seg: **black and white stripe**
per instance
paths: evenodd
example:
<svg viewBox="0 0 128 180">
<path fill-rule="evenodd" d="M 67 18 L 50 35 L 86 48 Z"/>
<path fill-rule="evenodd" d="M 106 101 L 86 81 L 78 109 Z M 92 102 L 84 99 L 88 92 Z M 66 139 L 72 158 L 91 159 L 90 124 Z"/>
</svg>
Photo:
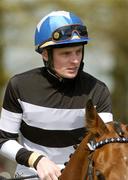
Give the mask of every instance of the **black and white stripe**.
<svg viewBox="0 0 128 180">
<path fill-rule="evenodd" d="M 73 151 L 72 145 L 80 143 L 81 136 L 83 136 L 85 132 L 85 105 L 89 98 L 91 98 L 98 112 L 102 119 L 106 122 L 112 121 L 111 105 L 109 92 L 105 84 L 96 79 L 88 74 L 83 72 L 76 78 L 72 80 L 65 80 L 61 82 L 57 79 L 48 73 L 45 68 L 38 68 L 33 70 L 32 70 L 13 77 L 8 84 L 5 95 L 2 112 L 1 113 L 0 128 L 5 134 L 5 139 L 6 141 L 1 148 L 2 152 L 5 151 L 5 147 L 10 151 L 11 142 L 6 137 L 7 132 L 11 134 L 11 135 L 21 133 L 20 144 L 21 142 L 22 146 L 32 151 L 36 150 L 49 157 L 50 159 L 59 164 L 63 164 L 69 158 L 69 154 Z M 11 152 L 6 152 L 11 158 L 15 159 L 16 153 L 21 147 L 12 142 L 19 148 L 15 148 L 14 152 L 12 157 Z"/>
</svg>

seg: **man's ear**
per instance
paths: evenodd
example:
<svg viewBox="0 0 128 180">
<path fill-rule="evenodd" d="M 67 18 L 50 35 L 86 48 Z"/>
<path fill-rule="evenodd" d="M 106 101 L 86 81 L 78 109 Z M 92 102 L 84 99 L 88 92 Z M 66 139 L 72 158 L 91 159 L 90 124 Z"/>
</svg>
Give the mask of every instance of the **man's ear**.
<svg viewBox="0 0 128 180">
<path fill-rule="evenodd" d="M 43 60 L 48 61 L 48 52 L 45 48 L 42 53 L 42 56 Z"/>
</svg>

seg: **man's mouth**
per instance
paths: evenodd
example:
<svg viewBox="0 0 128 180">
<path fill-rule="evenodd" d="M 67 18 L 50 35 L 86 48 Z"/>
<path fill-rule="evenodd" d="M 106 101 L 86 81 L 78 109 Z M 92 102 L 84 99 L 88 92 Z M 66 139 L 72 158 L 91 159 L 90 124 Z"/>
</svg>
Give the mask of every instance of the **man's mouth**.
<svg viewBox="0 0 128 180">
<path fill-rule="evenodd" d="M 70 68 L 66 68 L 70 71 L 77 71 L 78 69 L 78 67 L 72 67 Z"/>
</svg>

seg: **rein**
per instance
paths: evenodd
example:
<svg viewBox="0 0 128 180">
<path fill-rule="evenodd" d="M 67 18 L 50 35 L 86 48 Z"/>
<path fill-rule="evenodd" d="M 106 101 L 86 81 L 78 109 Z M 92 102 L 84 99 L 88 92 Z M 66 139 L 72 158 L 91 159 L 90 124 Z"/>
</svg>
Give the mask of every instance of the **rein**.
<svg viewBox="0 0 128 180">
<path fill-rule="evenodd" d="M 21 180 L 28 179 L 39 178 L 38 175 L 32 175 L 30 176 L 21 177 L 11 178 L 7 179 L 7 178 L 0 176 L 0 180 Z"/>
</svg>

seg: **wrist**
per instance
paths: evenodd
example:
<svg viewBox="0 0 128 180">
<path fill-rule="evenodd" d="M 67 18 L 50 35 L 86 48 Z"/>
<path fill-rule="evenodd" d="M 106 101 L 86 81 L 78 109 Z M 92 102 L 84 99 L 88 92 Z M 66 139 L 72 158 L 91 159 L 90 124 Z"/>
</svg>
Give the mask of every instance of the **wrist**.
<svg viewBox="0 0 128 180">
<path fill-rule="evenodd" d="M 45 156 L 41 155 L 35 160 L 34 164 L 33 162 L 33 166 L 37 171 L 37 165 L 38 163 L 41 159 L 42 158 Z"/>
<path fill-rule="evenodd" d="M 44 156 L 37 152 L 33 152 L 30 156 L 28 160 L 28 163 L 30 167 L 34 167 L 36 170 L 36 167 L 41 158 L 44 157 Z"/>
</svg>

